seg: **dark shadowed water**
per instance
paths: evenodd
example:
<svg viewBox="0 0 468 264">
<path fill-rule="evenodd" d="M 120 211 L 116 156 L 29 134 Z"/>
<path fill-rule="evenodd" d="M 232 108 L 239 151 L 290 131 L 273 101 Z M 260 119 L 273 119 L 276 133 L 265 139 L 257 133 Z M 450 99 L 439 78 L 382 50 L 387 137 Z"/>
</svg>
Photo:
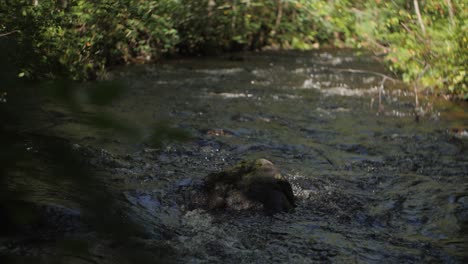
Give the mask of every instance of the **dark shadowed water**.
<svg viewBox="0 0 468 264">
<path fill-rule="evenodd" d="M 468 259 L 468 140 L 466 134 L 468 115 L 466 105 L 454 104 L 438 99 L 419 99 L 421 107 L 415 111 L 414 93 L 402 84 L 386 80 L 382 89 L 383 66 L 368 55 L 358 55 L 351 51 L 322 51 L 310 53 L 297 52 L 246 54 L 233 58 L 197 58 L 171 61 L 160 65 L 131 67 L 116 71 L 113 77 L 129 87 L 124 97 L 110 107 L 110 111 L 144 128 L 163 120 L 191 133 L 192 138 L 186 142 L 170 143 L 158 148 L 106 134 L 108 140 L 104 142 L 98 140 L 101 133 L 72 120 L 51 128 L 81 148 L 104 148 L 89 155 L 93 165 L 106 175 L 105 181 L 127 207 L 131 218 L 145 227 L 145 245 L 163 245 L 168 248 L 169 262 L 186 263 L 311 263 L 319 262 L 352 263 L 463 263 Z M 294 213 L 268 217 L 261 212 L 210 212 L 190 206 L 186 193 L 196 191 L 194 187 L 207 174 L 230 166 L 243 159 L 265 158 L 272 161 L 292 184 L 299 203 Z M 101 256 L 100 262 L 115 262 L 111 249 L 100 249 L 96 245 L 90 258 Z"/>
</svg>

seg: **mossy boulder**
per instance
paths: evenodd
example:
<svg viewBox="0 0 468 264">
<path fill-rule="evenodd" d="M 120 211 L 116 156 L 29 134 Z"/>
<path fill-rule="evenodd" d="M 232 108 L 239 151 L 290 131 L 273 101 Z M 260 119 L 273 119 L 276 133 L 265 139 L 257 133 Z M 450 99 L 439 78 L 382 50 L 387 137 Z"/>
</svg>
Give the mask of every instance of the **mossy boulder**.
<svg viewBox="0 0 468 264">
<path fill-rule="evenodd" d="M 273 214 L 279 212 L 290 212 L 295 206 L 295 200 L 291 185 L 280 173 L 277 167 L 271 162 L 265 159 L 258 159 L 253 161 L 244 161 L 226 170 L 208 175 L 205 180 L 205 186 L 207 193 L 207 204 L 210 209 L 226 208 L 243 209 L 247 209 L 258 206 L 262 206 L 268 214 Z"/>
</svg>

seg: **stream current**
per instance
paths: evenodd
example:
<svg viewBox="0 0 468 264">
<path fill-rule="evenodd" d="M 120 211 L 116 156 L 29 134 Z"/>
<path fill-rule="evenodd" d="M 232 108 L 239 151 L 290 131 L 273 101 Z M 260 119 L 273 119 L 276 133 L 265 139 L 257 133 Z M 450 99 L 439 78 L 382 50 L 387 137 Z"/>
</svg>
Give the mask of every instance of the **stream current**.
<svg viewBox="0 0 468 264">
<path fill-rule="evenodd" d="M 159 65 L 127 67 L 114 72 L 113 77 L 129 87 L 124 97 L 109 107 L 110 111 L 138 124 L 149 124 L 164 120 L 190 133 L 193 138 L 184 142 L 170 142 L 158 148 L 110 137 L 100 151 L 93 152 L 91 163 L 106 175 L 106 180 L 127 207 L 131 218 L 145 227 L 145 243 L 162 244 L 169 249 L 167 262 L 184 263 L 382 263 L 463 263 L 468 257 L 468 141 L 465 134 L 468 121 L 467 107 L 435 99 L 420 99 L 421 110 L 415 112 L 414 95 L 405 85 L 387 80 L 382 84 L 383 66 L 367 55 L 357 55 L 352 51 L 318 51 L 309 53 L 295 52 L 247 53 L 235 58 L 200 58 L 173 60 Z M 241 161 L 264 157 L 273 162 L 292 184 L 298 205 L 294 212 L 267 216 L 261 211 L 221 211 L 211 212 L 192 206 L 188 200 L 206 174 L 224 169 Z M 71 121 L 52 128 L 79 146 L 98 146 L 97 135 L 82 124 Z M 104 262 L 115 262 L 111 254 L 102 253 Z"/>
</svg>

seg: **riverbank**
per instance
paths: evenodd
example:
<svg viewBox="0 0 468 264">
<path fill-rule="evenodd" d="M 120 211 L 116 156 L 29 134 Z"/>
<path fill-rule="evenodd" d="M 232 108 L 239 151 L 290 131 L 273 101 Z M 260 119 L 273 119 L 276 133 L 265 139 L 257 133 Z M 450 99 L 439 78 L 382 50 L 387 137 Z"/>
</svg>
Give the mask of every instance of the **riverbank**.
<svg viewBox="0 0 468 264">
<path fill-rule="evenodd" d="M 77 80 L 91 80 L 101 78 L 111 66 L 127 64 L 153 63 L 170 54 L 218 54 L 231 51 L 261 50 L 268 46 L 281 49 L 310 50 L 325 46 L 365 48 L 379 54 L 389 69 L 398 75 L 404 82 L 414 84 L 416 89 L 445 94 L 466 100 L 468 92 L 466 68 L 468 41 L 465 37 L 468 6 L 464 3 L 441 0 L 424 3 L 394 3 L 367 1 L 356 3 L 346 0 L 333 1 L 313 0 L 280 1 L 276 0 L 246 1 L 212 1 L 205 0 L 175 1 L 171 0 L 143 2 L 139 0 L 127 0 L 116 3 L 80 1 L 43 2 L 22 0 L 3 5 L 0 33 L 0 46 L 8 59 L 9 68 L 16 67 L 14 75 L 26 78 L 69 78 Z M 5 48 L 7 41 L 11 47 Z"/>
</svg>

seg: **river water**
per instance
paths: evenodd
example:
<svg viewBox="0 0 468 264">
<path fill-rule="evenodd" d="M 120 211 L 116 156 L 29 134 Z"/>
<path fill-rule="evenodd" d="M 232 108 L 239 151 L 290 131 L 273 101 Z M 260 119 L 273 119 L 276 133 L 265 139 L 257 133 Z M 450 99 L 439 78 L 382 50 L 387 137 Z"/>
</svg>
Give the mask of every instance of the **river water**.
<svg viewBox="0 0 468 264">
<path fill-rule="evenodd" d="M 150 124 L 163 121 L 190 133 L 191 139 L 181 142 L 167 141 L 158 147 L 110 134 L 102 141 L 103 131 L 91 129 L 72 119 L 50 128 L 54 133 L 62 135 L 77 148 L 89 148 L 90 163 L 104 175 L 104 180 L 125 207 L 129 218 L 144 227 L 144 245 L 166 249 L 163 262 L 188 263 L 423 263 L 431 262 L 462 263 L 468 259 L 468 140 L 466 133 L 468 122 L 467 106 L 438 99 L 419 98 L 420 107 L 416 112 L 413 89 L 387 78 L 382 86 L 383 74 L 388 75 L 381 64 L 368 55 L 353 51 L 331 51 L 248 53 L 231 57 L 176 59 L 157 65 L 128 67 L 114 72 L 112 77 L 128 87 L 124 97 L 105 109 L 144 129 L 143 135 L 150 134 Z M 244 159 L 265 158 L 273 162 L 291 183 L 298 201 L 294 212 L 269 216 L 260 211 L 224 211 L 210 212 L 192 205 L 191 200 L 204 176 L 235 164 Z M 95 246 L 87 258 L 100 262 L 118 262 L 113 246 Z"/>
</svg>

